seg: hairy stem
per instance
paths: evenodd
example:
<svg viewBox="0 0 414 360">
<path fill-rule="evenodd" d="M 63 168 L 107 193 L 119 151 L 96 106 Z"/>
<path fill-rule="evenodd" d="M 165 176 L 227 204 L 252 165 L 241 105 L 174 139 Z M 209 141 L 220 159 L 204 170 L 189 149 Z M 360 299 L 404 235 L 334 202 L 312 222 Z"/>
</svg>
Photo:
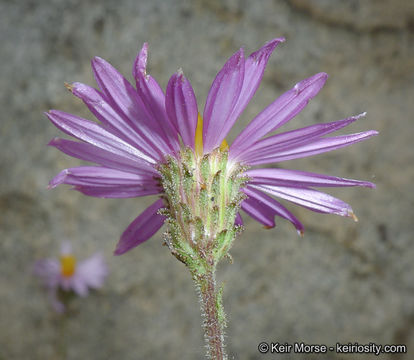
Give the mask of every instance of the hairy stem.
<svg viewBox="0 0 414 360">
<path fill-rule="evenodd" d="M 224 338 L 225 318 L 221 297 L 222 289 L 217 287 L 215 277 L 215 268 L 211 267 L 205 274 L 201 275 L 197 274 L 192 274 L 199 292 L 200 297 L 201 309 L 203 320 L 204 335 L 207 349 L 207 357 L 211 360 L 224 360 L 228 358 L 225 352 Z"/>
</svg>

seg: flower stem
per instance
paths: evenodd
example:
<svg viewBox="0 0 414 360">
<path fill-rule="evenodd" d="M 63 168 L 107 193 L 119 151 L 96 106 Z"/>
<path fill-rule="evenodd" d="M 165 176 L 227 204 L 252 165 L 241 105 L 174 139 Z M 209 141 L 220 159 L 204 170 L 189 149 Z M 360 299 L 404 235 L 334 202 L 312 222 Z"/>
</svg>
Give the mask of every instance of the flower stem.
<svg viewBox="0 0 414 360">
<path fill-rule="evenodd" d="M 225 317 L 222 302 L 222 287 L 217 287 L 215 276 L 215 267 L 211 267 L 205 274 L 193 274 L 193 278 L 195 281 L 200 297 L 201 309 L 203 320 L 204 335 L 207 349 L 207 357 L 211 360 L 223 360 L 227 359 L 224 342 L 224 329 L 226 325 Z"/>
</svg>

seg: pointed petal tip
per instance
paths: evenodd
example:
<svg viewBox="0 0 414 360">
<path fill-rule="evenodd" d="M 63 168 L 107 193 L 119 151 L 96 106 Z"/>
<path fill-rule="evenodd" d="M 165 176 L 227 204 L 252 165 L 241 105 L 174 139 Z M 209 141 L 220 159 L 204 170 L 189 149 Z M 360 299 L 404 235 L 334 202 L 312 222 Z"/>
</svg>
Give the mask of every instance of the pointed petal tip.
<svg viewBox="0 0 414 360">
<path fill-rule="evenodd" d="M 286 40 L 286 38 L 282 36 L 282 37 L 275 38 L 269 41 L 268 43 L 277 42 L 285 42 Z"/>
<path fill-rule="evenodd" d="M 61 138 L 55 137 L 49 141 L 46 146 L 54 146 L 60 143 L 61 142 Z"/>
<path fill-rule="evenodd" d="M 51 109 L 42 113 L 46 116 L 46 117 L 50 119 L 50 116 L 54 114 L 55 110 Z"/>
<path fill-rule="evenodd" d="M 263 61 L 264 61 L 264 66 L 265 68 L 268 59 L 274 50 L 280 43 L 285 41 L 285 39 L 283 38 L 275 38 L 265 43 L 261 48 L 254 52 L 249 55 L 249 59 L 253 59 L 253 61 L 257 63 Z"/>
<path fill-rule="evenodd" d="M 282 43 L 286 41 L 287 40 L 283 37 L 277 37 L 279 38 L 275 38 L 267 42 L 264 46 L 265 47 L 269 47 L 273 49 L 280 43 Z"/>
<path fill-rule="evenodd" d="M 94 71 L 96 72 L 98 68 L 105 64 L 106 62 L 105 60 L 97 56 L 96 56 L 91 59 L 91 66 L 93 70 Z"/>
<path fill-rule="evenodd" d="M 305 90 L 306 88 L 311 87 L 314 89 L 315 93 L 314 95 L 309 97 L 309 99 L 310 99 L 315 96 L 324 85 L 328 77 L 327 73 L 322 72 L 314 75 L 308 78 L 297 83 L 294 87 L 295 93 L 298 94 Z"/>
<path fill-rule="evenodd" d="M 267 225 L 263 226 L 264 229 L 269 230 L 274 228 L 275 226 L 276 225 L 270 226 Z"/>
<path fill-rule="evenodd" d="M 46 189 L 49 190 L 56 188 L 59 184 L 58 183 L 54 183 L 53 180 L 55 179 L 52 179 L 47 186 Z"/>
<path fill-rule="evenodd" d="M 73 92 L 73 84 L 67 83 L 69 82 L 64 82 L 64 84 L 65 88 L 71 92 Z"/>
<path fill-rule="evenodd" d="M 318 73 L 314 76 L 319 79 L 319 78 L 324 79 L 326 80 L 329 76 L 328 74 L 324 72 L 319 72 L 321 73 Z"/>
<path fill-rule="evenodd" d="M 96 79 L 97 74 L 100 74 L 101 72 L 106 70 L 112 68 L 112 65 L 102 58 L 101 57 L 95 56 L 91 61 L 91 66 L 94 73 Z"/>
<path fill-rule="evenodd" d="M 243 59 L 244 61 L 244 50 L 245 49 L 241 48 L 231 56 L 226 63 L 225 66 L 232 67 L 232 68 L 235 67 L 239 66 L 242 61 Z"/>
<path fill-rule="evenodd" d="M 107 62 L 104 59 L 98 56 L 94 56 L 91 61 L 92 65 L 94 63 L 98 63 Z"/>
<path fill-rule="evenodd" d="M 361 182 L 359 186 L 360 186 L 372 189 L 376 189 L 376 184 L 371 182 L 366 181 L 362 181 L 364 182 Z"/>
<path fill-rule="evenodd" d="M 299 235 L 302 239 L 304 236 L 304 229 L 297 229 L 298 236 Z"/>
<path fill-rule="evenodd" d="M 348 216 L 352 218 L 354 221 L 354 222 L 358 222 L 359 220 L 357 216 L 356 216 L 352 210 L 348 213 Z"/>
<path fill-rule="evenodd" d="M 322 82 L 324 84 L 328 78 L 329 76 L 328 74 L 324 72 L 320 72 L 311 77 L 309 80 L 311 80 L 310 82 L 316 83 L 317 82 Z"/>
<path fill-rule="evenodd" d="M 70 173 L 69 169 L 64 169 L 51 180 L 50 181 L 47 187 L 49 189 L 55 188 L 56 187 L 64 182 L 68 174 L 70 174 Z"/>
<path fill-rule="evenodd" d="M 124 254 L 127 251 L 122 251 L 122 249 L 121 249 L 117 246 L 115 250 L 113 251 L 113 255 L 115 256 L 119 256 Z"/>
<path fill-rule="evenodd" d="M 148 55 L 148 43 L 144 42 L 141 48 L 136 57 L 133 67 L 133 75 L 136 80 L 140 78 L 142 76 L 146 77 L 146 70 Z"/>
</svg>

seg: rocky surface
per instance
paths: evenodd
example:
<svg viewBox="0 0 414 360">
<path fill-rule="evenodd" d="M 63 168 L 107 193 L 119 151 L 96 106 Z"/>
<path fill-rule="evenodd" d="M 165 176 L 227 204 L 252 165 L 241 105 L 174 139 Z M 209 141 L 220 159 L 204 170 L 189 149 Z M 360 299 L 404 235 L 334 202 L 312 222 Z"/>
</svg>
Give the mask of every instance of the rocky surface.
<svg viewBox="0 0 414 360">
<path fill-rule="evenodd" d="M 214 76 L 229 55 L 242 46 L 250 53 L 272 37 L 285 36 L 288 40 L 276 50 L 270 61 L 261 87 L 239 123 L 236 131 L 265 106 L 300 80 L 322 70 L 330 74 L 326 88 L 286 128 L 293 128 L 323 121 L 330 121 L 367 111 L 369 116 L 352 126 L 352 132 L 374 129 L 380 131 L 380 136 L 349 148 L 298 161 L 286 162 L 282 166 L 377 182 L 377 190 L 359 189 L 331 190 L 333 194 L 351 203 L 360 221 L 320 215 L 291 206 L 307 227 L 304 238 L 298 238 L 290 224 L 280 219 L 276 229 L 266 230 L 253 221 L 246 220 L 246 230 L 236 242 L 233 251 L 234 265 L 222 264 L 219 278 L 225 282 L 225 307 L 229 313 L 228 349 L 231 359 L 261 359 L 256 347 L 261 341 L 318 343 L 332 345 L 338 342 L 379 343 L 404 343 L 412 350 L 414 346 L 414 285 L 413 166 L 414 56 L 413 9 L 409 1 L 296 1 L 162 1 L 140 2 L 133 0 L 80 1 L 58 0 L 40 2 L 1 0 L 0 5 L 0 103 L 2 108 L 0 170 L 0 359 L 203 359 L 204 353 L 197 298 L 187 271 L 162 245 L 161 234 L 122 257 L 113 257 L 112 252 L 120 233 L 152 199 L 108 200 L 89 198 L 63 187 L 50 191 L 46 190 L 47 181 L 60 170 L 81 163 L 45 146 L 51 138 L 60 134 L 41 113 L 49 108 L 61 109 L 91 118 L 82 104 L 65 90 L 63 81 L 79 81 L 94 84 L 88 61 L 95 55 L 103 56 L 130 78 L 132 62 L 143 41 L 150 43 L 150 71 L 164 87 L 170 75 L 181 67 L 192 82 L 201 106 Z M 66 318 L 59 317 L 50 309 L 45 291 L 29 273 L 34 260 L 55 255 L 62 239 L 70 239 L 81 259 L 100 248 L 105 253 L 111 272 L 104 289 L 85 299 L 77 299 Z M 366 359 L 374 357 L 329 353 L 329 359 Z M 321 355 L 289 354 L 280 359 L 320 359 Z M 382 359 L 401 359 L 401 355 L 381 355 Z"/>
</svg>

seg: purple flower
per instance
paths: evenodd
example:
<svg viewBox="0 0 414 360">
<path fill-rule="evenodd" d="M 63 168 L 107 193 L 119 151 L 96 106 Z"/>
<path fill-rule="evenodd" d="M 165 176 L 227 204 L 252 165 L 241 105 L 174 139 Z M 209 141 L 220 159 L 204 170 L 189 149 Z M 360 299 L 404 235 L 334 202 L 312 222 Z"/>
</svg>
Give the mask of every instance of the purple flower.
<svg viewBox="0 0 414 360">
<path fill-rule="evenodd" d="M 249 178 L 248 184 L 242 190 L 246 196 L 240 208 L 253 218 L 269 228 L 275 226 L 275 215 L 284 218 L 293 223 L 299 233 L 303 234 L 303 224 L 274 197 L 287 200 L 316 212 L 334 214 L 356 218 L 349 204 L 313 188 L 354 186 L 375 187 L 372 183 L 295 170 L 276 168 L 251 168 L 256 165 L 280 163 L 287 160 L 315 155 L 350 145 L 377 135 L 376 130 L 338 136 L 326 136 L 349 125 L 366 114 L 354 116 L 338 121 L 313 125 L 291 131 L 271 134 L 276 130 L 296 116 L 321 89 L 326 82 L 327 74 L 319 73 L 301 81 L 259 113 L 228 147 L 225 138 L 257 90 L 270 55 L 283 38 L 276 38 L 246 58 L 242 48 L 231 56 L 214 80 L 208 95 L 202 117 L 200 116 L 194 92 L 188 80 L 180 70 L 170 78 L 165 93 L 154 79 L 146 73 L 147 53 L 147 44 L 140 50 L 133 67 L 133 75 L 136 81 L 136 89 L 113 67 L 103 59 L 97 57 L 93 59 L 92 66 L 99 90 L 80 83 L 67 85 L 73 94 L 83 100 L 100 124 L 61 111 L 51 110 L 46 114 L 55 126 L 79 141 L 56 138 L 49 143 L 68 155 L 99 165 L 77 167 L 64 170 L 49 183 L 52 188 L 62 183 L 67 184 L 86 195 L 105 198 L 125 198 L 149 195 L 160 195 L 158 199 L 131 223 L 122 235 L 114 254 L 122 254 L 150 238 L 164 224 L 165 216 L 159 210 L 167 206 L 163 198 L 164 189 L 160 180 L 159 165 L 166 162 L 166 156 L 178 157 L 182 146 L 191 148 L 199 158 L 217 148 L 229 151 L 229 165 L 239 163 L 251 169 L 244 172 Z M 236 224 L 242 224 L 241 216 L 237 213 Z"/>
<path fill-rule="evenodd" d="M 34 274 L 40 278 L 44 284 L 49 290 L 49 294 L 52 305 L 57 312 L 63 312 L 65 308 L 64 304 L 58 298 L 58 290 L 62 290 L 66 292 L 72 291 L 79 296 L 84 297 L 88 295 L 90 289 L 97 289 L 101 287 L 108 273 L 108 269 L 104 259 L 101 253 L 96 253 L 90 257 L 78 263 L 72 252 L 71 244 L 66 242 L 61 245 L 61 251 L 59 259 L 53 258 L 49 258 L 37 261 L 34 267 Z"/>
</svg>

